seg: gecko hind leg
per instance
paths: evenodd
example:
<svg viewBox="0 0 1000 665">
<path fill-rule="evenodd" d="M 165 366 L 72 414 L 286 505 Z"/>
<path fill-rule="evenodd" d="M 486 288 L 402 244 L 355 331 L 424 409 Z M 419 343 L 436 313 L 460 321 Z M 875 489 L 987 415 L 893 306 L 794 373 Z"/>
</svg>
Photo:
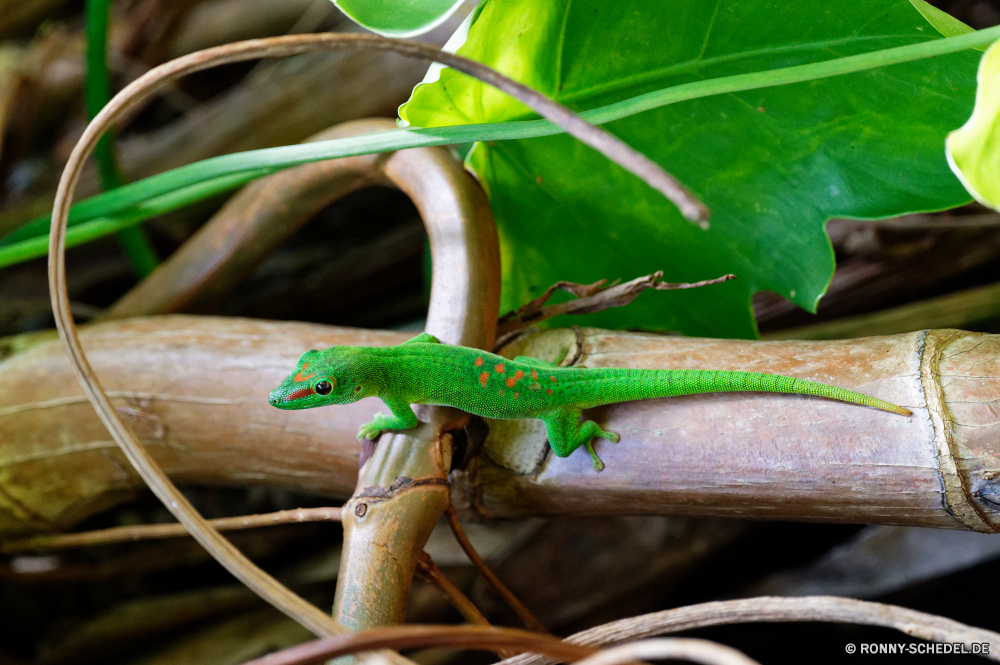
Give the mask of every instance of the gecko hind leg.
<svg viewBox="0 0 1000 665">
<path fill-rule="evenodd" d="M 567 457 L 579 447 L 584 446 L 593 461 L 595 471 L 601 472 L 605 467 L 593 447 L 593 437 L 600 437 L 616 443 L 621 439 L 617 433 L 602 430 L 596 422 L 591 420 L 580 421 L 582 410 L 577 408 L 568 407 L 547 412 L 541 415 L 540 419 L 545 423 L 550 446 L 555 454 L 560 457 Z"/>
</svg>

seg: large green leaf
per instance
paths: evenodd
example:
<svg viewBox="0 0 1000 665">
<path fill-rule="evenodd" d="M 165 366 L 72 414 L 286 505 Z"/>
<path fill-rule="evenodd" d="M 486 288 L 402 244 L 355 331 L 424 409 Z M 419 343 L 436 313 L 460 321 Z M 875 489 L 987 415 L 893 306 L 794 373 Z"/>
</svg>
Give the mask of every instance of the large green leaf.
<svg viewBox="0 0 1000 665">
<path fill-rule="evenodd" d="M 1000 211 L 1000 60 L 1000 42 L 996 42 L 987 50 L 982 58 L 977 75 L 978 87 L 974 110 L 971 116 L 965 124 L 948 135 L 946 142 L 946 150 L 952 169 L 975 199 L 984 205 Z"/>
<path fill-rule="evenodd" d="M 378 34 L 393 37 L 411 37 L 427 32 L 446 20 L 465 0 L 333 0 L 336 6 L 354 21 Z"/>
<path fill-rule="evenodd" d="M 480 144 L 468 157 L 489 193 L 500 231 L 504 265 L 503 306 L 516 307 L 559 279 L 586 283 L 604 277 L 631 277 L 661 269 L 670 281 L 693 281 L 736 272 L 739 280 L 695 291 L 646 293 L 627 308 L 590 315 L 586 322 L 600 326 L 679 330 L 687 334 L 744 337 L 756 335 L 748 300 L 756 290 L 773 290 L 812 311 L 832 275 L 835 260 L 822 223 L 830 217 L 873 218 L 952 207 L 969 199 L 947 165 L 942 147 L 946 133 L 969 116 L 975 91 L 976 54 L 970 51 L 844 76 L 682 102 L 609 123 L 606 127 L 674 173 L 714 210 L 708 232 L 687 223 L 665 199 L 593 151 L 564 136 Z M 491 0 L 480 8 L 461 53 L 490 65 L 581 111 L 661 88 L 717 77 L 803 64 L 941 38 L 908 0 L 861 0 L 831 3 L 776 3 L 769 0 L 693 0 L 665 3 L 660 0 Z M 415 127 L 490 122 L 531 117 L 521 104 L 450 69 L 437 82 L 420 86 L 400 115 Z"/>
<path fill-rule="evenodd" d="M 911 3 L 932 26 L 945 37 L 950 37 L 973 33 L 974 29 L 947 13 L 935 7 L 924 0 L 910 0 Z M 980 51 L 985 51 L 985 47 L 974 47 Z"/>
</svg>

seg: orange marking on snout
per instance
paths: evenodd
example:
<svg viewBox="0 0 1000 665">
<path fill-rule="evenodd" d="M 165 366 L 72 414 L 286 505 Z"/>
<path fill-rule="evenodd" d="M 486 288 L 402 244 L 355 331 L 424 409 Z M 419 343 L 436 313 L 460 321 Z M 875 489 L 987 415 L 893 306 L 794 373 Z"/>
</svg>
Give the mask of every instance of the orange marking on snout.
<svg viewBox="0 0 1000 665">
<path fill-rule="evenodd" d="M 539 390 L 540 388 L 540 386 L 538 382 L 536 382 L 532 385 L 528 387 L 532 390 Z"/>
<path fill-rule="evenodd" d="M 521 380 L 525 375 L 525 373 L 521 370 L 517 370 L 514 376 L 514 380 L 517 381 Z"/>
<path fill-rule="evenodd" d="M 506 384 L 508 388 L 513 388 L 516 383 L 516 378 L 512 377 L 507 379 Z"/>
<path fill-rule="evenodd" d="M 297 382 L 306 381 L 314 376 L 313 372 L 308 375 L 303 375 L 303 373 L 308 367 L 309 363 L 304 363 L 301 370 L 293 377 L 293 381 Z"/>
<path fill-rule="evenodd" d="M 553 395 L 553 390 L 551 389 L 546 389 L 546 391 L 549 395 Z"/>
<path fill-rule="evenodd" d="M 535 372 L 534 368 L 531 372 L 532 378 L 536 380 L 538 379 L 538 375 L 536 370 Z"/>
<path fill-rule="evenodd" d="M 489 373 L 484 371 L 479 377 L 479 381 L 484 388 L 485 388 L 489 377 Z"/>
<path fill-rule="evenodd" d="M 484 364 L 484 360 L 482 357 L 478 357 L 474 362 L 475 367 L 479 367 Z"/>
<path fill-rule="evenodd" d="M 285 399 L 286 402 L 294 400 L 314 394 L 312 388 L 308 388 L 299 390 L 289 394 Z"/>
<path fill-rule="evenodd" d="M 505 370 L 505 365 L 502 363 L 498 363 L 494 368 L 495 372 L 499 373 L 503 373 Z"/>
<path fill-rule="evenodd" d="M 549 378 L 553 383 L 557 383 L 557 380 L 555 376 L 550 376 Z"/>
</svg>

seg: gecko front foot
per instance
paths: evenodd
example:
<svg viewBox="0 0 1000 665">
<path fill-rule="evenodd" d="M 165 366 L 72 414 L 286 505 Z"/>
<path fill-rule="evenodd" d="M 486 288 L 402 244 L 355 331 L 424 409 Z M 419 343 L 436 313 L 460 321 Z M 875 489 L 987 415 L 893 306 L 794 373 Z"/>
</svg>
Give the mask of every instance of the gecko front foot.
<svg viewBox="0 0 1000 665">
<path fill-rule="evenodd" d="M 358 436 L 359 440 L 366 438 L 373 441 L 383 432 L 387 430 L 406 430 L 417 426 L 418 422 L 415 416 L 407 405 L 403 413 L 410 418 L 395 415 L 389 416 L 379 412 L 376 413 L 372 421 L 359 427 Z"/>
<path fill-rule="evenodd" d="M 357 435 L 358 440 L 362 440 L 367 439 L 374 442 L 380 435 L 382 430 L 373 423 L 368 423 L 359 427 Z"/>
<path fill-rule="evenodd" d="M 391 429 L 393 419 L 380 413 L 376 413 L 372 421 L 361 426 L 358 431 L 357 437 L 360 441 L 366 438 L 372 441 L 376 440 L 384 430 Z"/>
</svg>

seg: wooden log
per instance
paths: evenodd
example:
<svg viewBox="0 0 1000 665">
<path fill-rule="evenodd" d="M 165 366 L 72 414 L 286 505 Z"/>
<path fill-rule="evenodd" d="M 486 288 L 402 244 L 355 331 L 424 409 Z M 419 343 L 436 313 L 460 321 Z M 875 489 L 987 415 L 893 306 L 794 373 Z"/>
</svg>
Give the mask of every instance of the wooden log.
<svg viewBox="0 0 1000 665">
<path fill-rule="evenodd" d="M 490 435 L 464 471 L 452 473 L 453 501 L 484 518 L 566 514 L 671 514 L 839 522 L 861 522 L 997 530 L 1000 501 L 996 401 L 1000 396 L 1000 337 L 952 330 L 833 342 L 756 342 L 685 338 L 585 329 L 533 333 L 508 344 L 503 353 L 554 359 L 567 346 L 569 359 L 590 367 L 611 366 L 741 369 L 782 373 L 837 384 L 899 403 L 915 411 L 910 418 L 818 398 L 791 395 L 715 394 L 628 403 L 593 410 L 586 414 L 623 437 L 617 446 L 603 441 L 596 446 L 609 468 L 596 474 L 582 451 L 562 460 L 550 454 L 542 426 L 535 421 L 487 421 Z M 413 334 L 210 317 L 168 316 L 109 322 L 88 327 L 82 338 L 95 369 L 160 463 L 180 482 L 233 485 L 265 484 L 341 497 L 350 496 L 357 480 L 357 426 L 385 407 L 374 399 L 347 406 L 289 412 L 272 409 L 265 400 L 303 351 L 335 344 L 396 345 Z M 0 350 L 0 536 L 67 529 L 79 520 L 128 498 L 140 483 L 86 402 L 56 339 L 9 338 Z"/>
<path fill-rule="evenodd" d="M 603 441 L 596 446 L 608 469 L 595 475 L 584 452 L 560 460 L 545 451 L 544 431 L 532 423 L 494 422 L 482 452 L 460 481 L 467 506 L 487 517 L 557 514 L 675 514 L 795 520 L 903 524 L 996 531 L 998 521 L 998 448 L 993 402 L 1000 387 L 999 337 L 951 330 L 908 333 L 896 336 L 821 342 L 760 342 L 683 338 L 592 330 L 554 330 L 526 337 L 505 348 L 505 354 L 553 358 L 566 347 L 582 366 L 749 370 L 797 376 L 857 390 L 911 408 L 915 415 L 904 417 L 816 397 L 743 393 L 701 395 L 612 405 L 583 414 L 623 437 L 617 446 Z"/>
<path fill-rule="evenodd" d="M 371 398 L 344 408 L 286 412 L 268 405 L 267 392 L 281 382 L 303 351 L 338 344 L 390 344 L 402 342 L 413 334 L 362 331 L 303 324 L 259 322 L 250 320 L 178 316 L 131 320 L 89 327 L 83 335 L 85 349 L 101 380 L 134 430 L 176 482 L 234 485 L 274 485 L 347 498 L 356 484 L 360 445 L 355 436 L 358 426 L 382 406 Z M 37 344 L 0 362 L 0 535 L 66 529 L 77 521 L 124 500 L 144 486 L 97 417 L 78 384 L 60 342 L 54 339 Z"/>
</svg>

